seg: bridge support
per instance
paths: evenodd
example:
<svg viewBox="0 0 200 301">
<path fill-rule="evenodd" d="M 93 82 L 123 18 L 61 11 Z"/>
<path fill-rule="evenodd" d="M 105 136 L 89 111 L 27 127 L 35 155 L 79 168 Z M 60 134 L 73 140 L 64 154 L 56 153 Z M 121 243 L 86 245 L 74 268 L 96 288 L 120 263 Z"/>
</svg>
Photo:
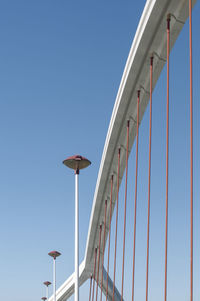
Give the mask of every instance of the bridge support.
<svg viewBox="0 0 200 301">
<path fill-rule="evenodd" d="M 110 277 L 108 275 L 108 288 L 107 292 L 108 300 L 111 301 L 112 301 L 113 291 L 113 283 Z M 105 295 L 106 295 L 107 281 L 107 273 L 104 267 L 103 270 L 103 277 L 102 290 Z M 114 301 L 121 301 L 121 295 L 116 287 L 115 288 Z M 100 288 L 101 286 L 101 284 L 100 280 L 98 284 L 99 286 Z"/>
</svg>

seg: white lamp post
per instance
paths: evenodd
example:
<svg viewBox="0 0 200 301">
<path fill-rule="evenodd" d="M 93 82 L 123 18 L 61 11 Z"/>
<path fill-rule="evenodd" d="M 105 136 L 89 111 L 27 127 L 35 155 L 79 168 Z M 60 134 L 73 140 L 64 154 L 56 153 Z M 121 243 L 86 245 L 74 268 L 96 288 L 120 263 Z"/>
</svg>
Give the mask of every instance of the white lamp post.
<svg viewBox="0 0 200 301">
<path fill-rule="evenodd" d="M 54 297 L 54 301 L 56 301 L 56 258 L 62 254 L 56 251 L 53 251 L 47 254 L 52 257 L 53 257 L 53 285 Z"/>
<path fill-rule="evenodd" d="M 74 170 L 75 172 L 75 297 L 74 301 L 79 301 L 79 181 L 78 183 L 79 170 L 88 167 L 91 163 L 89 160 L 79 155 L 75 155 L 70 157 L 63 161 L 63 164 L 68 167 Z"/>
<path fill-rule="evenodd" d="M 47 301 L 48 301 L 48 286 L 51 285 L 51 282 L 47 281 L 43 283 L 46 287 L 46 295 Z"/>
</svg>

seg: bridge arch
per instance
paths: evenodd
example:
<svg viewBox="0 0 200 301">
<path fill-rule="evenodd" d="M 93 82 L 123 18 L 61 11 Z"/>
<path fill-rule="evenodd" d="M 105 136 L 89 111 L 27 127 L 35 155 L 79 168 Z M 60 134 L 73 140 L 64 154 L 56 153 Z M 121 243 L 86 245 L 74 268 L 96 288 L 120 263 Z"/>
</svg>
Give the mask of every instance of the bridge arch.
<svg viewBox="0 0 200 301">
<path fill-rule="evenodd" d="M 167 43 L 166 36 L 166 21 L 168 14 L 171 14 L 171 29 L 170 52 L 173 47 L 188 17 L 189 8 L 188 7 L 188 0 L 147 0 L 144 10 L 142 15 L 131 47 L 118 91 L 109 126 L 103 152 L 96 185 L 94 196 L 86 246 L 85 257 L 80 266 L 80 286 L 90 277 L 93 272 L 94 260 L 94 251 L 98 244 L 98 236 L 99 226 L 103 220 L 104 216 L 104 205 L 105 199 L 109 199 L 110 191 L 110 178 L 112 174 L 117 175 L 118 162 L 116 149 L 121 148 L 121 155 L 120 182 L 121 182 L 125 169 L 126 143 L 126 120 L 131 120 L 130 127 L 130 135 L 129 154 L 136 136 L 137 104 L 137 90 L 141 90 L 140 101 L 140 110 L 139 123 L 141 123 L 143 116 L 148 104 L 150 92 L 149 67 L 150 58 L 153 54 L 154 63 L 153 90 L 156 85 L 162 70 L 166 63 L 166 47 Z M 74 293 L 74 276 L 73 273 L 57 291 L 57 300 L 62 301 L 66 300 Z M 115 203 L 117 193 L 116 176 L 113 188 L 113 204 Z M 108 299 L 112 301 L 112 280 L 109 278 L 109 286 Z M 103 287 L 104 293 L 106 288 L 106 270 L 104 270 L 104 276 Z M 116 290 L 115 300 L 120 300 L 120 293 Z M 108 228 L 106 232 L 106 238 L 108 235 Z M 53 296 L 48 300 L 53 301 Z M 109 217 L 107 215 L 107 225 Z M 197 1 L 193 1 L 193 6 L 196 2 Z"/>
</svg>

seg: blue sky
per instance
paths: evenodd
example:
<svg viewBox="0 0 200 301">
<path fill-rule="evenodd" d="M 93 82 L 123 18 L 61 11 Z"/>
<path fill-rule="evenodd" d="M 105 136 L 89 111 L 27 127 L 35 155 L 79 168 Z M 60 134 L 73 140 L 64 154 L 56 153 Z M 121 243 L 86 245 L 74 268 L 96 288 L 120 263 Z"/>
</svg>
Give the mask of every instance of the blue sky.
<svg viewBox="0 0 200 301">
<path fill-rule="evenodd" d="M 0 87 L 0 119 L 1 137 L 0 160 L 0 197 L 1 201 L 0 220 L 0 234 L 1 240 L 0 299 L 7 301 L 39 300 L 45 293 L 43 281 L 52 280 L 52 262 L 47 253 L 55 248 L 63 254 L 57 261 L 57 286 L 61 285 L 74 270 L 74 175 L 62 165 L 63 159 L 70 155 L 80 153 L 92 161 L 91 167 L 81 173 L 80 184 L 80 262 L 84 256 L 88 228 L 95 186 L 102 152 L 112 110 L 124 67 L 137 26 L 146 1 L 142 0 L 136 2 L 108 1 L 86 1 L 8 0 L 0 2 Z M 169 214 L 169 300 L 189 300 L 189 285 L 188 281 L 189 269 L 189 234 L 188 230 L 189 216 L 189 132 L 188 21 L 171 53 L 170 153 Z M 166 68 L 164 68 L 154 93 L 152 152 L 152 207 L 150 277 L 150 299 L 159 300 L 163 297 L 164 246 L 163 242 L 164 224 L 165 178 L 165 130 Z M 194 61 L 194 209 L 195 260 L 194 301 L 199 299 L 200 264 L 199 255 L 200 247 L 199 218 L 200 208 L 198 201 L 200 192 L 198 183 L 200 162 L 198 156 L 200 146 L 198 133 L 200 112 L 198 87 L 200 80 L 199 72 L 200 68 L 199 57 L 200 50 L 199 35 L 200 22 L 199 18 L 200 4 L 198 0 L 193 12 L 194 37 L 193 45 Z M 149 108 L 147 108 L 140 130 L 140 141 L 138 199 L 138 219 L 136 255 L 136 296 L 144 299 L 147 185 Z M 130 166 L 129 179 L 127 227 L 132 227 L 134 186 L 135 150 L 134 145 L 129 162 Z M 124 182 L 120 191 L 119 246 L 122 232 L 124 191 Z M 131 277 L 130 261 L 126 260 L 125 295 L 128 299 L 130 288 L 129 278 Z M 127 237 L 126 259 L 132 254 L 132 234 Z M 121 250 L 119 247 L 117 287 L 121 289 L 120 271 Z M 88 282 L 81 289 L 81 300 L 88 299 Z M 111 247 L 112 251 L 114 232 L 112 232 Z M 113 263 L 111 263 L 111 276 L 113 269 Z"/>
</svg>

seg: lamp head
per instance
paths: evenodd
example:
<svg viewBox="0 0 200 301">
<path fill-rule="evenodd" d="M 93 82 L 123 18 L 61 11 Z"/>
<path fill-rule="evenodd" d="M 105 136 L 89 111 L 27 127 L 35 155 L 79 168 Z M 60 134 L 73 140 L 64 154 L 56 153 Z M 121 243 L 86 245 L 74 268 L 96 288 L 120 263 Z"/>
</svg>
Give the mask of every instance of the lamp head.
<svg viewBox="0 0 200 301">
<path fill-rule="evenodd" d="M 48 287 L 50 284 L 51 286 L 51 282 L 47 281 L 43 283 L 44 285 Z"/>
<path fill-rule="evenodd" d="M 80 155 L 75 155 L 70 157 L 69 157 L 63 161 L 63 164 L 68 167 L 75 170 L 75 171 L 78 170 L 83 169 L 89 166 L 91 163 L 88 159 Z"/>
<path fill-rule="evenodd" d="M 52 251 L 47 254 L 55 259 L 62 254 L 57 251 Z"/>
</svg>

